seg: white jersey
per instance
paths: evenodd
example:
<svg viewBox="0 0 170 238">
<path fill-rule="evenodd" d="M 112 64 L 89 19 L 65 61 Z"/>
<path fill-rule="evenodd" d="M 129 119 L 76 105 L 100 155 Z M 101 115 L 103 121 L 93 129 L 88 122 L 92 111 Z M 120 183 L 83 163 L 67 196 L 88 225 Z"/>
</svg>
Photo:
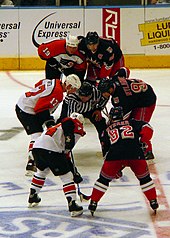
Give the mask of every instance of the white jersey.
<svg viewBox="0 0 170 238">
<path fill-rule="evenodd" d="M 48 150 L 56 152 L 61 153 L 65 151 L 65 138 L 62 127 L 61 123 L 60 123 L 56 125 L 43 132 L 40 137 L 37 138 L 33 146 L 33 148 L 39 148 Z M 77 143 L 77 142 L 81 136 L 81 134 L 75 134 L 75 143 Z"/>
<path fill-rule="evenodd" d="M 23 94 L 19 99 L 17 103 L 18 107 L 23 111 L 29 114 L 37 114 L 35 113 L 41 112 L 45 110 L 49 110 L 52 113 L 56 109 L 63 99 L 63 91 L 62 87 L 61 82 L 59 79 L 55 79 L 49 80 L 50 79 L 46 79 L 39 81 L 30 91 Z"/>
</svg>

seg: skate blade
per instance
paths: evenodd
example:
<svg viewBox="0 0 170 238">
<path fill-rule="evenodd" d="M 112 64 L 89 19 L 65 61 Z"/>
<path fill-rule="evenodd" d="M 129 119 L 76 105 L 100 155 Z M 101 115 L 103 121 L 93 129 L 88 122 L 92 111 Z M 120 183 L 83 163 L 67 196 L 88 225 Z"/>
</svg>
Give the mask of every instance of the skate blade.
<svg viewBox="0 0 170 238">
<path fill-rule="evenodd" d="M 33 176 L 35 172 L 30 170 L 27 170 L 25 174 L 25 176 L 33 177 L 31 176 Z"/>
<path fill-rule="evenodd" d="M 28 208 L 32 208 L 38 206 L 39 203 L 37 203 L 33 202 L 35 203 L 30 203 L 28 204 Z"/>
<path fill-rule="evenodd" d="M 79 216 L 83 214 L 83 210 L 79 211 L 74 211 L 70 212 L 71 216 L 71 217 L 75 217 Z"/>
<path fill-rule="evenodd" d="M 94 216 L 94 211 L 90 211 L 92 216 Z"/>
</svg>

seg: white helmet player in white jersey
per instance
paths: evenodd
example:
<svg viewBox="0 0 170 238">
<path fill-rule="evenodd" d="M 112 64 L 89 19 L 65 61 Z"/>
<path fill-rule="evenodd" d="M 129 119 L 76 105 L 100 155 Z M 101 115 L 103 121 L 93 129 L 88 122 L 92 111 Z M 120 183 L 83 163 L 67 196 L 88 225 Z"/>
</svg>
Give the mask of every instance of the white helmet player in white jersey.
<svg viewBox="0 0 170 238">
<path fill-rule="evenodd" d="M 81 86 L 81 82 L 79 78 L 76 74 L 71 74 L 67 76 L 65 80 L 66 87 L 68 87 L 70 84 L 72 89 L 73 88 L 79 89 Z"/>
</svg>

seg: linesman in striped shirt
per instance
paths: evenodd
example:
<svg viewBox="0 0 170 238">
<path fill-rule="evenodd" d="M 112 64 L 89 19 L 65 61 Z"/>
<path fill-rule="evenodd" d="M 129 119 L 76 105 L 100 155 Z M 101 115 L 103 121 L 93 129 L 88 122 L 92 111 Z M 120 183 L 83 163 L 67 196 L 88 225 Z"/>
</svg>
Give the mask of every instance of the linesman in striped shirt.
<svg viewBox="0 0 170 238">
<path fill-rule="evenodd" d="M 99 140 L 101 141 L 101 137 L 103 130 L 105 130 L 107 126 L 106 125 L 106 120 L 102 115 L 102 111 L 106 105 L 108 101 L 108 99 L 104 98 L 99 90 L 88 82 L 84 81 L 78 91 L 74 93 L 72 93 L 66 96 L 63 102 L 62 108 L 61 112 L 60 117 L 57 122 L 59 122 L 64 118 L 71 115 L 73 112 L 77 112 L 83 114 L 84 117 L 89 119 L 90 121 L 95 127 L 98 133 Z"/>
</svg>

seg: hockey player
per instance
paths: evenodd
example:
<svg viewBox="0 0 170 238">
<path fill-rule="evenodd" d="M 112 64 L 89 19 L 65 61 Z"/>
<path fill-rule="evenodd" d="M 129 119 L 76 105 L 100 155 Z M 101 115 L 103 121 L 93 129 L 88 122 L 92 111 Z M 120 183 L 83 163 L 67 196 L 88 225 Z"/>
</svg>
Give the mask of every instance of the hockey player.
<svg viewBox="0 0 170 238">
<path fill-rule="evenodd" d="M 98 36 L 97 32 L 88 32 L 86 36 L 87 37 L 79 36 L 80 42 L 78 46 L 80 51 L 86 58 L 87 63 L 88 61 L 87 80 L 90 82 L 95 85 L 100 79 L 113 76 L 120 67 L 124 66 L 124 57 L 120 48 L 117 42 L 113 39 L 105 39 Z"/>
<path fill-rule="evenodd" d="M 33 207 L 39 204 L 41 199 L 38 195 L 44 184 L 46 178 L 50 171 L 55 175 L 53 176 L 59 176 L 63 184 L 63 191 L 68 202 L 69 211 L 73 217 L 83 214 L 83 207 L 76 204 L 76 189 L 72 173 L 71 172 L 73 166 L 71 162 L 67 160 L 65 152 L 66 150 L 71 151 L 79 138 L 85 135 L 85 132 L 83 126 L 84 119 L 82 115 L 74 112 L 71 116 L 64 119 L 58 124 L 50 128 L 43 132 L 41 136 L 37 138 L 34 144 L 32 152 L 35 160 L 38 171 L 35 173 L 31 183 L 30 194 L 28 199 L 29 207 Z"/>
<path fill-rule="evenodd" d="M 41 44 L 38 48 L 38 54 L 42 60 L 46 61 L 45 73 L 46 71 L 46 78 L 51 79 L 56 78 L 60 78 L 63 73 L 66 77 L 70 74 L 74 74 L 78 75 L 81 80 L 82 81 L 83 81 L 87 66 L 84 56 L 78 51 L 78 45 L 79 41 L 78 41 L 77 37 L 69 35 L 68 35 L 66 39 L 56 40 L 46 43 Z"/>
<path fill-rule="evenodd" d="M 103 96 L 108 99 L 111 95 L 111 102 L 113 106 L 122 106 L 123 108 L 124 119 L 133 118 L 137 120 L 142 120 L 148 122 L 149 122 L 154 111 L 156 104 L 156 100 L 157 98 L 154 92 L 152 87 L 150 85 L 139 79 L 128 78 L 128 76 L 127 72 L 131 72 L 125 68 L 120 68 L 122 74 L 123 70 L 122 72 L 123 69 L 125 74 L 120 77 L 119 76 L 119 71 L 117 72 L 115 76 L 109 79 L 104 78 L 100 82 L 98 86 L 98 88 L 102 93 Z M 151 144 L 146 146 L 148 147 L 145 152 L 146 159 L 154 159 L 154 156 L 152 152 L 152 148 Z M 149 147 L 150 149 L 149 151 L 148 149 Z"/>
<path fill-rule="evenodd" d="M 139 181 L 142 190 L 144 194 L 149 201 L 151 207 L 155 212 L 158 207 L 157 197 L 154 183 L 150 176 L 149 170 L 145 158 L 143 151 L 140 143 L 147 143 L 152 138 L 153 130 L 147 122 L 134 120 L 135 119 L 125 120 L 123 118 L 123 111 L 122 107 L 113 107 L 110 111 L 109 116 L 110 118 L 108 126 L 104 133 L 103 137 L 106 144 L 107 149 L 107 153 L 98 179 L 95 183 L 93 189 L 90 203 L 88 208 L 93 215 L 97 207 L 98 203 L 107 190 L 109 186 L 109 184 L 119 171 L 124 167 L 130 167 Z"/>
<path fill-rule="evenodd" d="M 70 115 L 75 111 L 76 112 L 83 114 L 84 117 L 89 119 L 90 121 L 95 127 L 98 133 L 99 139 L 100 140 L 103 130 L 106 129 L 106 121 L 104 117 L 102 115 L 102 111 L 106 104 L 107 104 L 108 100 L 103 97 L 102 96 L 99 90 L 94 86 L 88 82 L 84 81 L 81 86 L 77 92 L 67 95 L 64 100 L 63 103 L 61 112 L 60 117 L 58 120 L 59 121 L 63 118 L 64 118 Z"/>
<path fill-rule="evenodd" d="M 51 80 L 47 79 L 41 80 L 35 84 L 35 87 L 28 92 L 24 93 L 19 99 L 16 105 L 16 113 L 19 120 L 23 126 L 27 134 L 31 136 L 31 140 L 29 145 L 29 149 L 28 162 L 26 168 L 26 175 L 29 176 L 36 170 L 32 156 L 31 150 L 32 151 L 33 144 L 36 138 L 40 136 L 43 131 L 44 124 L 48 128 L 56 123 L 53 118 L 52 114 L 57 108 L 62 101 L 64 92 L 71 93 L 75 92 L 76 90 L 80 88 L 81 84 L 79 77 L 73 74 L 68 76 L 64 82 L 62 82 L 58 79 L 53 79 Z"/>
</svg>

